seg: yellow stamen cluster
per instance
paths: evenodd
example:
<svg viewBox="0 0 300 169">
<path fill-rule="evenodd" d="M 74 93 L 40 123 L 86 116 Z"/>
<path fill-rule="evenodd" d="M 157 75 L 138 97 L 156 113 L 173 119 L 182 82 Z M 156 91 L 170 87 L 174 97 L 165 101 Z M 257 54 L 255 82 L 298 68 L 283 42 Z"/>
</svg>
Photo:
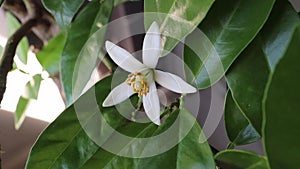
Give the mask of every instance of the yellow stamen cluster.
<svg viewBox="0 0 300 169">
<path fill-rule="evenodd" d="M 135 73 L 129 74 L 127 79 L 126 82 L 129 86 L 131 86 L 134 93 L 138 93 L 138 96 L 141 97 L 143 95 L 147 95 L 147 94 L 149 91 L 149 87 L 148 85 L 145 77 L 142 73 L 138 72 L 139 73 Z"/>
</svg>

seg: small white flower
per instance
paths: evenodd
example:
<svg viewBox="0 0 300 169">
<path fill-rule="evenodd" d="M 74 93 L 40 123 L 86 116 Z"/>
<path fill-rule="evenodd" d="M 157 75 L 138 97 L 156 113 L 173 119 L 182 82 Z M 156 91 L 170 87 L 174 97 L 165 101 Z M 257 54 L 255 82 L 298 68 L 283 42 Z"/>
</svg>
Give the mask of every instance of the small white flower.
<svg viewBox="0 0 300 169">
<path fill-rule="evenodd" d="M 159 28 L 156 22 L 153 22 L 146 34 L 144 39 L 142 52 L 143 58 L 143 64 L 132 56 L 132 55 L 122 48 L 108 41 L 105 43 L 107 51 L 114 62 L 123 69 L 131 73 L 128 77 L 127 80 L 116 87 L 111 91 L 103 103 L 103 107 L 113 106 L 125 100 L 135 93 L 138 93 L 138 97 L 142 97 L 144 109 L 146 113 L 150 120 L 154 122 L 155 124 L 160 125 L 160 105 L 156 86 L 155 81 L 162 86 L 172 91 L 179 93 L 192 93 L 197 92 L 195 88 L 187 83 L 176 75 L 158 70 L 155 69 L 157 63 L 160 56 L 161 49 L 160 40 L 160 35 Z"/>
</svg>

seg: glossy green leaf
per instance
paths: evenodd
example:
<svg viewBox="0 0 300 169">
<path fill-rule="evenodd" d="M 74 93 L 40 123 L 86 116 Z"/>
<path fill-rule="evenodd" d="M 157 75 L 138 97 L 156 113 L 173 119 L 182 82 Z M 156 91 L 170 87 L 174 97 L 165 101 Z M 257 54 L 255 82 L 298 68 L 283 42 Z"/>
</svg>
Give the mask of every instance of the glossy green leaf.
<svg viewBox="0 0 300 169">
<path fill-rule="evenodd" d="M 288 48 L 286 50 L 283 57 L 280 60 L 276 66 L 273 74 L 270 78 L 267 89 L 265 93 L 264 108 L 264 129 L 263 133 L 264 143 L 270 166 L 272 169 L 289 168 L 299 168 L 300 164 L 299 157 L 300 146 L 299 141 L 299 129 L 300 131 L 299 114 L 300 110 L 299 103 L 300 89 L 299 91 L 300 82 L 298 72 L 300 72 L 299 59 L 300 47 L 299 49 L 300 39 L 300 23 L 294 32 L 292 38 L 289 42 Z"/>
<path fill-rule="evenodd" d="M 69 168 L 79 168 L 98 150 L 98 146 L 92 141 L 83 129 L 80 123 L 76 112 L 78 109 L 73 105 L 68 108 L 51 124 L 46 129 L 39 138 L 32 149 L 26 165 L 27 169 L 36 168 L 44 169 Z M 109 92 L 111 87 L 111 77 L 104 79 L 95 85 L 95 91 L 90 90 L 78 100 L 75 104 L 79 102 L 91 102 L 91 98 L 87 99 L 85 97 L 92 92 L 93 96 L 96 93 L 97 104 L 101 105 L 106 96 Z M 113 107 L 105 108 L 99 107 L 103 115 L 110 126 L 115 127 L 120 125 L 124 119 Z M 87 107 L 85 114 L 90 117 L 88 121 L 84 121 L 85 126 L 91 123 L 92 119 L 97 119 L 98 115 L 93 107 Z M 99 123 L 97 127 L 100 131 L 104 131 L 106 126 L 101 123 Z"/>
<path fill-rule="evenodd" d="M 42 2 L 44 6 L 54 17 L 59 26 L 63 29 L 65 29 L 71 22 L 74 16 L 84 1 L 85 0 L 61 0 L 57 1 L 49 0 L 42 0 Z"/>
<path fill-rule="evenodd" d="M 110 14 L 113 7 L 113 1 L 105 0 L 100 3 L 97 1 L 93 1 L 88 4 L 78 15 L 68 31 L 68 36 L 61 60 L 61 75 L 62 83 L 66 97 L 67 103 L 69 104 L 73 102 L 73 94 L 72 96 L 73 88 L 73 82 L 78 80 L 83 88 L 89 79 L 97 63 L 98 56 L 93 54 L 89 54 L 84 56 L 84 58 L 79 58 L 80 51 L 84 48 L 84 45 L 87 41 L 89 37 L 93 35 L 99 28 L 97 25 L 106 25 L 109 20 Z M 97 47 L 93 48 L 97 53 L 101 48 L 103 39 L 95 39 L 94 43 Z M 77 61 L 78 62 L 85 65 L 82 66 L 84 72 L 76 72 L 79 71 L 75 69 Z M 83 63 L 81 60 L 78 59 L 83 59 Z M 78 79 L 72 79 L 76 77 Z"/>
<path fill-rule="evenodd" d="M 234 169 L 268 169 L 267 161 L 265 157 L 259 155 L 249 151 L 239 150 L 224 150 L 226 151 L 222 151 L 215 155 L 215 159 L 223 165 L 226 165 L 227 168 Z"/>
<path fill-rule="evenodd" d="M 225 108 L 225 116 L 224 114 L 225 119 L 225 123 L 227 135 L 228 136 L 231 143 L 230 147 L 238 145 L 242 145 L 251 143 L 256 141 L 260 139 L 260 136 L 253 127 L 249 121 L 245 116 L 240 109 L 241 108 L 237 105 L 232 97 L 232 94 L 229 90 L 226 97 Z"/>
<path fill-rule="evenodd" d="M 183 122 L 182 120 L 183 125 L 190 124 L 194 124 L 190 131 L 185 137 L 182 134 L 185 132 L 181 130 L 182 126 L 178 127 L 178 136 L 174 135 L 174 138 L 170 139 L 176 139 L 184 137 L 182 141 L 178 143 L 175 147 L 168 151 L 162 154 L 153 157 L 142 159 L 140 161 L 138 168 L 145 168 L 149 169 L 164 168 L 184 169 L 189 168 L 193 169 L 203 168 L 214 169 L 215 166 L 212 153 L 210 148 L 208 142 L 201 143 L 200 140 L 201 134 L 203 134 L 201 129 L 199 125 L 196 121 L 193 115 L 191 115 L 189 111 L 185 110 L 181 110 L 179 113 L 183 114 Z M 166 129 L 158 129 L 154 134 L 161 133 Z M 153 149 L 159 147 L 159 143 L 158 145 L 153 147 Z"/>
<path fill-rule="evenodd" d="M 284 0 L 278 0 L 275 4 L 273 9 L 268 20 L 265 25 L 260 34 L 264 43 L 263 49 L 267 56 L 268 62 L 272 72 L 277 63 L 284 54 L 288 46 L 293 34 L 295 29 L 300 22 L 300 18 L 298 13 L 293 9 L 292 5 L 288 1 Z"/>
<path fill-rule="evenodd" d="M 150 25 L 155 21 L 160 25 L 160 29 L 162 33 L 163 45 L 162 43 L 164 49 L 163 54 L 164 55 L 171 51 L 178 43 L 181 40 L 194 30 L 197 26 L 203 19 L 206 15 L 214 1 L 215 0 L 147 0 L 144 2 L 145 20 L 145 28 L 149 28 Z"/>
<path fill-rule="evenodd" d="M 66 39 L 66 34 L 63 32 L 58 35 L 50 40 L 46 46 L 44 46 L 42 50 L 37 53 L 37 55 L 36 55 L 38 60 L 42 66 L 44 70 L 46 70 L 49 74 L 53 75 L 59 72 L 60 60 Z"/>
<path fill-rule="evenodd" d="M 24 113 L 29 103 L 30 99 L 26 98 L 22 96 L 19 99 L 15 113 L 15 128 L 18 129 L 19 129 L 19 128 L 23 122 L 25 118 L 25 113 Z"/>
<path fill-rule="evenodd" d="M 262 45 L 260 40 L 258 37 L 253 43 L 249 45 L 232 66 L 226 76 L 227 83 L 232 93 L 233 97 L 243 113 L 244 113 L 258 133 L 261 133 L 262 119 L 262 105 L 263 95 L 268 79 L 270 73 L 268 63 L 265 55 L 262 49 Z"/>
<path fill-rule="evenodd" d="M 268 17 L 273 6 L 274 0 L 267 0 L 263 1 L 259 0 L 248 1 L 238 0 L 228 0 L 230 1 L 217 0 L 214 4 L 206 17 L 199 27 L 208 38 L 213 46 L 214 50 L 210 48 L 211 52 L 207 52 L 200 56 L 201 61 L 195 62 L 192 58 L 197 58 L 198 56 L 194 56 L 195 53 L 199 55 L 199 52 L 191 53 L 189 49 L 184 51 L 184 59 L 187 66 L 191 65 L 197 70 L 192 70 L 196 75 L 195 81 L 199 89 L 203 89 L 209 87 L 218 81 L 224 74 L 237 57 L 248 45 L 252 41 L 264 24 Z M 201 44 L 202 38 L 198 39 L 193 39 L 194 34 L 187 37 L 186 42 L 192 41 L 194 45 Z M 213 53 L 217 51 L 217 55 Z"/>
<path fill-rule="evenodd" d="M 98 168 L 115 169 L 129 168 L 136 169 L 141 169 L 148 168 L 146 169 L 169 168 L 175 169 L 196 168 L 215 168 L 213 157 L 209 146 L 207 142 L 201 143 L 198 140 L 200 136 L 201 132 L 200 126 L 195 122 L 195 118 L 186 110 L 180 111 L 176 110 L 171 113 L 169 117 L 158 127 L 152 123 L 145 124 L 133 123 L 124 126 L 119 130 L 123 133 L 140 138 L 156 136 L 167 131 L 174 123 L 179 113 L 181 113 L 181 125 L 173 131 L 177 134 L 173 134 L 171 139 L 174 140 L 184 137 L 176 146 L 161 154 L 145 158 L 133 158 L 123 157 L 113 154 L 102 149 L 99 149 L 95 155 L 80 169 L 85 169 L 94 168 L 96 165 Z M 162 139 L 157 141 L 150 141 L 145 145 L 140 145 L 139 142 L 124 144 L 129 146 L 121 150 L 135 156 L 145 153 L 143 148 L 145 147 L 156 150 L 163 147 L 166 142 Z M 181 130 L 184 124 L 194 124 L 188 134 L 184 136 L 185 132 Z M 116 139 L 112 136 L 107 142 L 110 144 L 120 144 L 120 140 Z"/>
<path fill-rule="evenodd" d="M 41 74 L 37 74 L 35 75 L 34 75 L 30 81 L 26 84 L 25 89 L 23 95 L 24 98 L 33 99 L 37 99 L 40 87 L 40 86 L 42 79 Z"/>
<path fill-rule="evenodd" d="M 111 168 L 115 169 L 120 168 L 140 168 L 159 167 L 167 168 L 170 164 L 176 168 L 186 168 L 186 166 L 197 168 L 214 168 L 214 162 L 211 150 L 207 142 L 199 142 L 199 138 L 201 134 L 201 130 L 194 117 L 186 110 L 180 111 L 176 110 L 170 114 L 163 123 L 159 127 L 153 123 L 139 123 L 124 121 L 124 119 L 114 107 L 105 108 L 99 107 L 102 114 L 105 119 L 113 127 L 119 132 L 128 136 L 138 138 L 144 138 L 160 134 L 169 129 L 179 115 L 178 126 L 173 127 L 172 132 L 168 136 L 161 140 L 149 141 L 144 144 L 138 141 L 133 141 L 125 142 L 121 140 L 113 133 L 102 145 L 110 145 L 114 147 L 121 147 L 120 152 L 137 156 L 141 153 L 145 153 L 145 146 L 148 150 L 160 150 L 166 143 L 166 139 L 175 141 L 181 138 L 181 142 L 166 152 L 157 156 L 145 158 L 126 158 L 110 153 L 99 147 L 89 138 L 85 132 L 80 124 L 90 125 L 97 118 L 98 114 L 93 107 L 88 106 L 92 99 L 88 98 L 89 94 L 96 95 L 98 105 L 102 105 L 102 102 L 110 91 L 111 85 L 111 77 L 107 77 L 95 85 L 95 92 L 91 89 L 77 100 L 74 104 L 62 113 L 42 134 L 32 149 L 27 163 L 26 168 L 59 168 L 63 167 L 68 168 Z M 78 119 L 80 115 L 74 112 L 78 110 L 75 105 L 82 101 L 82 105 L 87 105 L 84 110 L 84 115 L 87 115 L 88 120 L 83 123 L 79 123 Z M 101 133 L 95 132 L 99 138 L 102 138 L 102 133 L 108 127 L 100 122 L 94 125 Z M 163 163 L 154 163 L 160 158 Z M 193 127 L 187 129 L 181 127 L 186 127 L 187 125 Z M 123 149 L 123 145 L 129 145 Z"/>
<path fill-rule="evenodd" d="M 27 40 L 25 36 L 19 43 L 17 49 L 16 53 L 18 57 L 22 63 L 27 64 L 27 54 L 29 49 L 29 45 Z M 8 12 L 6 13 L 7 19 L 7 28 L 9 36 L 11 35 L 20 27 L 20 23 L 19 22 L 13 15 Z"/>
</svg>

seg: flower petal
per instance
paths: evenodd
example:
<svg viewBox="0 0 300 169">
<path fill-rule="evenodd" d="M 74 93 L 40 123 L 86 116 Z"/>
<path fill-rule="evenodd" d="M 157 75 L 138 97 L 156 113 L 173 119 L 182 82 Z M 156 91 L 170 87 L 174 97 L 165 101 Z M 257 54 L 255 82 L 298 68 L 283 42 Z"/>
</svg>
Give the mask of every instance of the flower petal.
<svg viewBox="0 0 300 169">
<path fill-rule="evenodd" d="M 154 68 L 156 67 L 160 54 L 161 48 L 160 37 L 160 33 L 158 24 L 155 22 L 153 22 L 147 32 L 144 39 L 143 46 L 143 63 L 149 67 Z"/>
<path fill-rule="evenodd" d="M 151 121 L 158 125 L 160 125 L 160 105 L 158 96 L 156 87 L 154 81 L 152 81 L 152 82 L 149 86 L 149 93 L 145 96 L 143 96 L 143 104 L 145 111 L 147 115 Z"/>
<path fill-rule="evenodd" d="M 155 81 L 162 86 L 168 89 L 177 93 L 193 93 L 197 91 L 196 88 L 195 88 L 186 82 L 178 76 L 170 73 L 164 72 L 159 70 L 155 70 Z"/>
<path fill-rule="evenodd" d="M 127 71 L 132 73 L 137 72 L 145 68 L 145 65 L 140 62 L 124 49 L 116 45 L 109 41 L 106 41 L 105 46 L 106 44 L 106 49 L 110 56 L 113 61 L 119 66 L 123 69 Z"/>
<path fill-rule="evenodd" d="M 130 97 L 133 93 L 133 92 L 130 86 L 125 82 L 122 83 L 114 88 L 109 94 L 104 101 L 102 105 L 103 107 L 107 107 L 115 105 L 122 102 L 123 101 Z"/>
</svg>

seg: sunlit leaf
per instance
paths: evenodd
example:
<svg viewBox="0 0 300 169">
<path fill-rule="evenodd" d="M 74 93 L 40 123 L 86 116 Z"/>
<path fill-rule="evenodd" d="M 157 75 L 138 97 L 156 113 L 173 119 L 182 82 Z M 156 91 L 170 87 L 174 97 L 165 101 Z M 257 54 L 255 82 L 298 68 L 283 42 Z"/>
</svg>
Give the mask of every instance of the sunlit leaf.
<svg viewBox="0 0 300 169">
<path fill-rule="evenodd" d="M 49 0 L 42 0 L 42 2 L 44 6 L 54 17 L 59 26 L 63 29 L 65 29 L 71 22 L 74 16 L 84 1 L 85 0 L 61 0 L 57 1 Z"/>
<path fill-rule="evenodd" d="M 58 35 L 50 40 L 46 46 L 44 46 L 42 50 L 37 53 L 37 58 L 44 70 L 46 70 L 49 74 L 53 75 L 59 72 L 60 60 L 66 39 L 66 34 L 63 32 Z"/>
<path fill-rule="evenodd" d="M 22 97 L 23 96 L 20 96 L 17 106 L 15 113 L 15 128 L 18 129 L 19 129 L 25 118 L 25 111 L 29 103 L 30 99 Z"/>
<path fill-rule="evenodd" d="M 236 0 L 222 1 L 224 0 L 217 0 L 214 4 L 206 17 L 199 27 L 208 38 L 215 49 L 210 49 L 209 43 L 207 46 L 209 47 L 208 51 L 202 54 L 201 51 L 197 51 L 184 50 L 184 59 L 187 66 L 192 65 L 191 67 L 197 69 L 192 71 L 196 75 L 195 81 L 199 89 L 203 89 L 209 87 L 220 79 L 228 69 L 233 62 L 237 57 L 248 45 L 252 41 L 264 24 L 268 17 L 273 6 L 274 0 L 267 0 L 263 1 L 257 0 L 250 1 Z M 186 42 L 192 41 L 195 50 L 197 44 L 202 44 L 203 37 L 196 39 L 192 33 L 186 40 Z M 197 58 L 201 57 L 201 61 L 196 61 L 190 58 Z M 204 47 L 200 47 L 201 50 Z M 214 54 L 215 51 L 218 54 Z"/>
<path fill-rule="evenodd" d="M 146 0 L 144 1 L 145 21 L 145 27 L 147 30 L 154 21 L 160 25 L 160 29 L 162 33 L 163 43 L 162 43 L 164 50 L 163 56 L 164 55 L 171 51 L 178 43 L 181 40 L 194 30 L 201 21 L 203 20 L 214 1 L 215 0 Z"/>
<path fill-rule="evenodd" d="M 289 168 L 297 168 L 300 166 L 300 162 L 298 156 L 300 148 L 300 145 L 298 141 L 299 137 L 300 124 L 299 121 L 299 114 L 300 110 L 299 103 L 300 89 L 299 91 L 300 80 L 297 72 L 300 72 L 299 61 L 299 56 L 300 50 L 299 46 L 300 42 L 300 25 L 299 23 L 288 44 L 283 56 L 275 67 L 272 75 L 269 81 L 267 89 L 265 93 L 264 108 L 264 129 L 263 133 L 264 143 L 270 166 L 272 169 Z"/>
<path fill-rule="evenodd" d="M 25 36 L 19 43 L 17 49 L 16 53 L 18 57 L 22 63 L 27 64 L 27 54 L 29 49 L 29 45 L 27 40 Z M 9 36 L 13 34 L 20 26 L 20 24 L 18 20 L 11 14 L 8 12 L 6 13 L 7 19 L 7 26 L 8 34 Z"/>
<path fill-rule="evenodd" d="M 25 89 L 23 95 L 24 98 L 33 99 L 37 99 L 39 90 L 40 89 L 40 85 L 42 80 L 41 74 L 38 74 L 34 75 L 30 81 L 26 84 Z"/>
<path fill-rule="evenodd" d="M 222 151 L 217 154 L 216 154 L 215 158 L 221 165 L 226 165 L 226 168 L 235 169 L 269 169 L 266 158 L 264 157 L 249 151 L 239 150 L 224 150 L 226 151 Z"/>
<path fill-rule="evenodd" d="M 256 141 L 260 139 L 260 136 L 253 127 L 249 121 L 241 111 L 240 109 L 233 99 L 230 91 L 228 91 L 226 99 L 225 108 L 225 123 L 227 135 L 230 141 L 231 141 L 231 145 L 229 146 L 234 146 L 248 144 Z"/>
</svg>

